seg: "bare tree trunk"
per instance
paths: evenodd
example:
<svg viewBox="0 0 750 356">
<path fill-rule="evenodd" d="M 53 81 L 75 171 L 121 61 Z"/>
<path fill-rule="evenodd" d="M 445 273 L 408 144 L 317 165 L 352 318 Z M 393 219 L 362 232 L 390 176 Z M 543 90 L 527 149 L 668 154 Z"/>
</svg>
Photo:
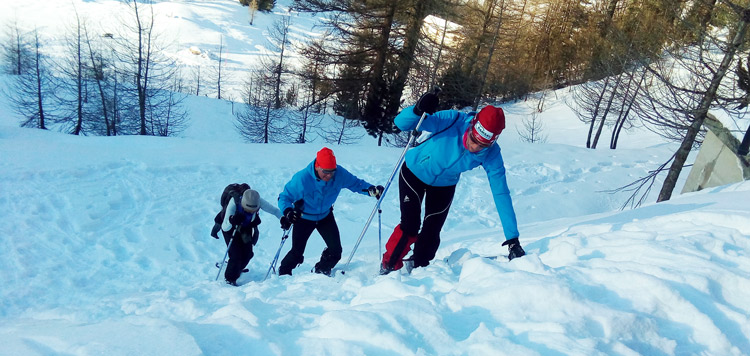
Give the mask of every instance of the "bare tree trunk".
<svg viewBox="0 0 750 356">
<path fill-rule="evenodd" d="M 218 57 L 217 80 L 217 99 L 221 99 L 221 88 L 222 78 L 223 56 L 223 36 L 220 36 L 219 59 Z"/>
<path fill-rule="evenodd" d="M 628 118 L 630 112 L 643 82 L 646 76 L 647 71 L 644 70 L 642 75 L 639 81 L 636 85 L 635 89 L 632 95 L 630 95 L 630 100 L 628 101 L 628 96 L 626 95 L 623 100 L 623 108 L 627 100 L 628 108 L 621 111 L 620 116 L 613 130 L 610 146 L 611 149 L 616 149 L 619 138 L 620 133 L 624 125 Z M 631 80 L 633 78 L 631 75 Z"/>
<path fill-rule="evenodd" d="M 77 100 L 77 120 L 73 132 L 74 135 L 79 135 L 82 129 L 83 121 L 83 62 L 81 36 L 81 22 L 76 10 L 77 33 L 75 47 L 76 51 L 75 55 L 76 65 L 76 72 L 75 76 L 76 78 Z"/>
<path fill-rule="evenodd" d="M 39 117 L 39 128 L 47 130 L 45 123 L 45 117 L 43 105 L 43 96 L 42 79 L 40 43 L 38 33 L 38 31 L 35 31 L 35 47 L 36 51 L 35 56 L 35 68 L 37 91 L 37 101 Z"/>
<path fill-rule="evenodd" d="M 269 100 L 269 102 L 266 106 L 265 116 L 264 135 L 264 142 L 262 143 L 269 143 L 269 131 L 270 121 L 271 103 Z"/>
<path fill-rule="evenodd" d="M 404 39 L 404 44 L 400 53 L 397 57 L 397 71 L 396 76 L 388 89 L 388 97 L 385 115 L 388 120 L 396 116 L 400 108 L 400 101 L 412 63 L 414 62 L 414 57 L 419 41 L 421 31 L 427 12 L 427 3 L 430 1 L 417 1 L 417 3 L 412 16 L 409 20 Z M 382 138 L 382 129 L 380 135 Z"/>
<path fill-rule="evenodd" d="M 137 57 L 137 67 L 135 75 L 138 97 L 139 119 L 140 126 L 139 135 L 147 135 L 146 122 L 146 79 L 144 75 L 144 55 L 143 51 L 144 47 L 143 40 L 143 34 L 144 28 L 139 14 L 137 1 L 133 0 L 132 5 L 135 12 L 138 34 Z"/>
<path fill-rule="evenodd" d="M 595 109 L 592 115 L 591 122 L 587 138 L 586 148 L 591 148 L 591 141 L 592 135 L 599 109 L 601 103 L 606 92 L 607 87 L 610 77 L 606 77 L 601 93 L 597 100 Z"/>
<path fill-rule="evenodd" d="M 383 76 L 388 55 L 388 49 L 396 8 L 395 1 L 391 1 L 388 5 L 387 11 L 380 26 L 377 41 L 374 48 L 378 48 L 377 53 L 372 66 L 370 76 L 371 80 L 369 86 L 364 107 L 363 117 L 366 122 L 372 122 L 373 129 L 377 129 L 377 122 L 382 119 L 384 113 L 383 106 L 384 99 L 387 94 L 387 85 Z"/>
<path fill-rule="evenodd" d="M 486 78 L 496 45 L 498 35 L 502 22 L 503 13 L 505 8 L 505 4 L 504 0 L 500 3 L 500 13 L 498 17 L 497 24 L 492 41 L 490 45 L 488 56 L 484 66 L 480 75 L 480 84 L 477 89 L 474 100 L 473 110 L 476 111 L 482 96 L 486 82 Z"/>
<path fill-rule="evenodd" d="M 291 24 L 291 14 L 285 17 L 278 24 L 276 28 L 278 38 L 276 39 L 280 41 L 280 49 L 278 65 L 275 69 L 274 105 L 274 109 L 279 109 L 282 107 L 281 96 L 282 75 L 284 71 L 284 64 L 286 44 L 288 43 L 289 28 Z"/>
<path fill-rule="evenodd" d="M 435 86 L 436 79 L 442 53 L 443 49 L 445 45 L 445 41 L 448 25 L 448 21 L 446 18 L 445 21 L 440 44 L 438 50 L 437 57 L 435 61 L 433 71 L 430 80 L 430 84 L 427 90 L 429 90 Z"/>
<path fill-rule="evenodd" d="M 110 124 L 109 111 L 107 108 L 107 102 L 105 92 L 101 82 L 104 80 L 103 66 L 101 61 L 97 64 L 91 44 L 91 41 L 87 27 L 84 25 L 84 36 L 85 36 L 89 54 L 89 58 L 93 69 L 102 107 L 102 111 L 107 137 L 112 135 Z"/>
<path fill-rule="evenodd" d="M 609 113 L 613 102 L 620 84 L 623 74 L 619 74 L 617 77 L 617 80 L 612 89 L 612 91 L 606 107 L 602 115 L 601 120 L 592 144 L 592 149 L 595 149 L 606 121 L 606 119 Z"/>
<path fill-rule="evenodd" d="M 112 132 L 111 131 L 109 114 L 109 110 L 107 108 L 107 102 L 106 97 L 102 83 L 102 78 L 103 74 L 101 65 L 98 67 L 93 63 L 96 77 L 97 75 L 96 81 L 102 107 L 102 113 L 104 121 L 107 136 L 111 136 Z M 89 49 L 90 60 L 94 63 L 96 63 L 93 52 L 91 46 L 90 41 L 87 36 L 87 41 Z"/>
</svg>

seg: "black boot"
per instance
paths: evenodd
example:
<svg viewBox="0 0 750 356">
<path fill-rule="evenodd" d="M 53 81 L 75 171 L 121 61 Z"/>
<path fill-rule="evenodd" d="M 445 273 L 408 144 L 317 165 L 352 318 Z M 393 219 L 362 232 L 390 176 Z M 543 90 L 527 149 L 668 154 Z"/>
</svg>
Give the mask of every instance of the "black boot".
<svg viewBox="0 0 750 356">
<path fill-rule="evenodd" d="M 508 246 L 509 253 L 508 258 L 509 260 L 513 260 L 514 258 L 521 257 L 525 255 L 525 252 L 521 246 L 519 241 L 518 238 L 513 238 L 509 240 L 507 240 L 501 245 L 506 246 Z"/>
<path fill-rule="evenodd" d="M 323 274 L 330 277 L 331 275 L 331 268 L 326 267 L 321 265 L 321 262 L 318 262 L 314 267 L 313 272 L 317 274 Z"/>
<path fill-rule="evenodd" d="M 381 264 L 379 274 L 382 275 L 386 275 L 393 271 L 394 269 L 391 267 L 384 264 Z"/>
</svg>

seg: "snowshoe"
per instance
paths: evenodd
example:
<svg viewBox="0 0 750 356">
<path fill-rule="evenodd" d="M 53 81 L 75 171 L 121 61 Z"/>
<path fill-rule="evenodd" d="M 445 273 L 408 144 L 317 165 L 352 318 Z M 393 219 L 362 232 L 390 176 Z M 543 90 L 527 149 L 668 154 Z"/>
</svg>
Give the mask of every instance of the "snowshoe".
<svg viewBox="0 0 750 356">
<path fill-rule="evenodd" d="M 409 259 L 404 259 L 403 262 L 406 273 L 410 275 L 413 269 L 415 268 L 414 262 L 411 258 Z"/>
</svg>

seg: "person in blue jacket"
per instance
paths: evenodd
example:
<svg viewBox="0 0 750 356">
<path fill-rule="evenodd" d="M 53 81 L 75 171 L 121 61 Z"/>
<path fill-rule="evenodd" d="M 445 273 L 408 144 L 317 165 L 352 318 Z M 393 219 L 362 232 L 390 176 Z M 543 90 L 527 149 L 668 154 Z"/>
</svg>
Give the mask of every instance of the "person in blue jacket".
<svg viewBox="0 0 750 356">
<path fill-rule="evenodd" d="M 461 173 L 481 165 L 487 173 L 496 208 L 500 218 L 506 241 L 502 244 L 509 247 L 509 260 L 525 254 L 518 240 L 519 235 L 516 218 L 506 179 L 505 170 L 500 147 L 494 143 L 506 125 L 503 109 L 492 106 L 486 106 L 474 116 L 454 110 L 436 111 L 439 101 L 436 94 L 428 93 L 422 96 L 415 106 L 407 107 L 395 117 L 394 122 L 398 128 L 405 131 L 415 129 L 423 113 L 427 114 L 421 125 L 420 130 L 431 132 L 431 136 L 416 147 L 409 150 L 399 173 L 399 193 L 401 216 L 400 224 L 396 226 L 386 245 L 386 251 L 381 262 L 380 274 L 387 274 L 404 266 L 403 259 L 414 244 L 413 254 L 406 262 L 410 264 L 407 269 L 427 266 L 434 257 L 440 243 L 440 232 L 447 217 Z M 420 223 L 423 203 L 425 212 L 421 230 Z"/>
<path fill-rule="evenodd" d="M 281 220 L 282 228 L 287 229 L 293 224 L 292 241 L 291 249 L 281 262 L 279 269 L 279 275 L 291 275 L 292 270 L 304 261 L 303 254 L 308 240 L 314 230 L 318 231 L 327 246 L 322 252 L 320 260 L 314 265 L 314 272 L 330 276 L 331 271 L 341 258 L 342 250 L 339 230 L 333 214 L 333 205 L 342 189 L 346 188 L 354 192 L 379 198 L 384 189 L 381 185 L 376 187 L 357 177 L 336 163 L 335 154 L 328 148 L 324 147 L 317 153 L 316 158 L 304 169 L 296 173 L 285 186 L 283 192 L 279 195 L 278 206 L 283 213 Z M 301 211 L 293 208 L 295 201 L 304 200 Z"/>
</svg>

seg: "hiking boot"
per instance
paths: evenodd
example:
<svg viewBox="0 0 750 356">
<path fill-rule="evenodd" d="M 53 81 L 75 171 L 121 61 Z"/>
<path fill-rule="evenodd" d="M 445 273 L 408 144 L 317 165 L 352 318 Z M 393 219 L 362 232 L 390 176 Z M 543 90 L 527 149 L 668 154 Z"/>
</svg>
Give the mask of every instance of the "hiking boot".
<svg viewBox="0 0 750 356">
<path fill-rule="evenodd" d="M 312 271 L 313 272 L 317 274 L 323 274 L 330 277 L 331 275 L 331 268 L 329 268 L 321 266 L 321 262 L 317 262 L 319 263 L 316 263 Z"/>
<path fill-rule="evenodd" d="M 238 286 L 236 282 L 236 280 L 225 280 L 226 282 L 226 284 L 233 286 Z"/>
<path fill-rule="evenodd" d="M 393 271 L 394 269 L 385 265 L 381 265 L 379 273 L 381 275 L 386 275 Z"/>
<path fill-rule="evenodd" d="M 331 269 L 321 268 L 317 266 L 315 266 L 313 272 L 317 274 L 323 274 L 329 277 L 331 276 Z"/>
</svg>

